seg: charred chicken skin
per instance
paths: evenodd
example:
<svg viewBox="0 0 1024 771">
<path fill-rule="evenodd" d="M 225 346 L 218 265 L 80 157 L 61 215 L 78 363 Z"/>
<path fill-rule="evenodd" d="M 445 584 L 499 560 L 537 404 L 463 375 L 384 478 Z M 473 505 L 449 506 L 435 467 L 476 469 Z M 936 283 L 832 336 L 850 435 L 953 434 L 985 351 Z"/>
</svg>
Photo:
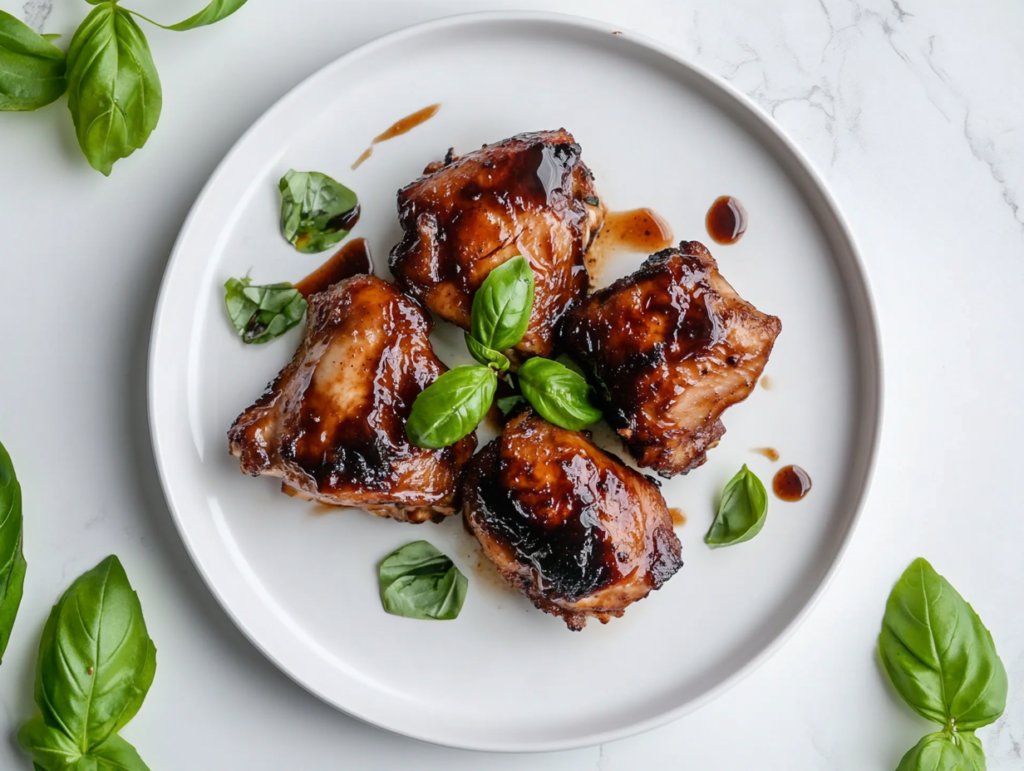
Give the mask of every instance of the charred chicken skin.
<svg viewBox="0 0 1024 771">
<path fill-rule="evenodd" d="M 781 329 L 780 319 L 763 313 L 741 298 L 718 272 L 717 265 L 708 250 L 699 242 L 683 242 L 677 247 L 653 254 L 637 272 L 586 298 L 568 314 L 562 332 L 562 341 L 568 353 L 582 364 L 605 402 L 605 419 L 616 429 L 639 466 L 652 468 L 665 477 L 685 473 L 706 461 L 706 451 L 716 445 L 726 429 L 719 418 L 726 408 L 745 399 L 755 387 Z"/>
<path fill-rule="evenodd" d="M 437 521 L 454 512 L 453 500 L 461 470 L 476 448 L 475 433 L 447 448 L 432 451 L 410 445 L 405 428 L 415 397 L 447 369 L 434 354 L 429 339 L 432 322 L 420 306 L 388 283 L 371 275 L 361 275 L 340 282 L 310 298 L 305 337 L 292 360 L 258 401 L 238 417 L 228 433 L 231 449 L 246 474 L 281 477 L 284 492 L 329 505 L 362 507 L 377 515 L 412 522 Z"/>
<path fill-rule="evenodd" d="M 591 616 L 605 623 L 612 617 L 620 617 L 627 606 L 661 587 L 681 566 L 680 545 L 658 485 L 593 444 L 588 434 L 561 429 L 528 412 L 512 417 L 498 437 L 470 462 L 463 481 L 461 499 L 466 526 L 479 540 L 485 552 L 508 582 L 525 593 L 537 608 L 562 618 L 571 630 L 581 630 Z"/>
<path fill-rule="evenodd" d="M 583 255 L 604 217 L 594 193 L 593 176 L 581 159 L 581 150 L 569 132 L 562 130 L 521 134 L 456 159 L 450 150 L 445 162 L 428 166 L 425 175 L 398 192 L 398 212 L 404 236 L 390 254 L 390 268 L 399 287 L 421 301 L 439 316 L 468 330 L 473 295 L 491 270 L 520 253 L 528 259 L 535 275 L 535 299 L 528 330 L 516 349 L 523 354 L 550 356 L 554 349 L 557 325 L 568 309 L 585 294 L 589 283 Z"/>
</svg>

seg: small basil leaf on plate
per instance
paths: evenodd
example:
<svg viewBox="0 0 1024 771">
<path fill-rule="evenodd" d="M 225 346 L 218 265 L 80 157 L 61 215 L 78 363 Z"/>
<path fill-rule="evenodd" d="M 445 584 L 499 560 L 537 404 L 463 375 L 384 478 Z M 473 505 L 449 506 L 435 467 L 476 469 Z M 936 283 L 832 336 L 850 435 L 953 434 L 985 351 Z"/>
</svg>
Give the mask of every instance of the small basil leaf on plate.
<svg viewBox="0 0 1024 771">
<path fill-rule="evenodd" d="M 278 337 L 301 322 L 307 310 L 307 301 L 292 284 L 286 283 L 258 286 L 252 285 L 249 277 L 239 279 L 231 278 L 225 284 L 225 302 L 229 318 L 242 341 L 251 344 L 262 344 Z"/>
<path fill-rule="evenodd" d="M 81 24 L 72 39 L 67 58 L 68 103 L 81 149 L 92 166 L 105 175 L 109 175 L 115 162 L 130 155 L 145 144 L 158 122 L 162 105 L 162 90 L 146 37 L 129 12 L 112 3 L 104 3 L 94 9 Z"/>
<path fill-rule="evenodd" d="M 520 404 L 525 402 L 525 398 L 520 395 L 514 395 L 512 396 L 504 397 L 497 400 L 497 405 L 502 412 L 507 415 Z"/>
<path fill-rule="evenodd" d="M 905 754 L 897 767 L 897 771 L 985 771 L 985 763 L 979 740 L 970 731 L 964 734 L 944 731 L 929 734 L 922 738 L 919 743 Z"/>
<path fill-rule="evenodd" d="M 43 630 L 36 673 L 35 698 L 45 725 L 61 730 L 81 751 L 89 752 L 103 744 L 137 712 L 152 682 L 155 669 L 155 648 L 149 636 L 138 598 L 117 558 L 112 555 L 76 580 L 56 604 Z"/>
<path fill-rule="evenodd" d="M 421 448 L 437 449 L 453 444 L 471 433 L 485 416 L 491 405 L 497 386 L 497 376 L 491 368 L 474 365 L 463 365 L 455 368 L 443 374 L 416 397 L 405 429 L 412 444 Z"/>
<path fill-rule="evenodd" d="M 510 363 L 507 357 L 499 351 L 493 350 L 482 344 L 466 333 L 465 340 L 468 349 L 472 356 L 482 365 L 492 368 L 498 373 L 502 373 L 508 370 Z"/>
<path fill-rule="evenodd" d="M 67 85 L 65 77 L 66 69 L 65 53 L 53 45 L 46 36 L 40 35 L 12 15 L 0 10 L 0 111 L 29 111 L 38 109 L 53 102 L 65 92 Z"/>
<path fill-rule="evenodd" d="M 952 729 L 968 731 L 990 724 L 1000 717 L 1005 708 L 1008 687 L 1005 669 L 996 651 L 991 635 L 973 609 L 961 596 L 925 559 L 917 558 L 905 571 L 888 597 L 879 640 L 879 653 L 885 669 L 898 693 L 919 715 Z"/>
<path fill-rule="evenodd" d="M 760 479 L 744 464 L 742 468 L 726 485 L 712 525 L 705 537 L 705 542 L 713 548 L 728 546 L 750 540 L 760 532 L 764 524 L 768 507 L 767 493 Z"/>
<path fill-rule="evenodd" d="M 602 413 L 595 403 L 595 395 L 584 378 L 556 361 L 540 358 L 530 358 L 520 367 L 517 373 L 519 386 L 524 396 L 542 417 L 552 423 L 568 430 L 578 431 L 602 418 Z"/>
<path fill-rule="evenodd" d="M 280 181 L 279 188 L 282 199 L 281 222 L 282 235 L 299 251 L 305 253 L 315 253 L 323 251 L 338 243 L 348 235 L 358 201 L 356 194 L 350 189 L 328 176 L 318 172 L 298 172 L 290 169 Z"/>
<path fill-rule="evenodd" d="M 525 257 L 520 255 L 512 258 L 490 272 L 473 297 L 470 335 L 482 345 L 497 351 L 503 351 L 518 344 L 527 330 L 534 299 L 534 278 L 532 269 Z"/>
<path fill-rule="evenodd" d="M 199 27 L 213 24 L 222 20 L 233 14 L 245 4 L 248 0 L 213 0 L 209 5 L 184 21 L 171 25 L 164 25 L 135 12 L 135 15 L 163 29 L 174 31 L 187 31 Z"/>
<path fill-rule="evenodd" d="M 22 597 L 24 581 L 27 565 L 23 553 L 23 526 L 21 488 L 16 476 L 12 461 L 4 446 L 0 443 L 0 662 L 8 644 Z"/>
<path fill-rule="evenodd" d="M 380 593 L 384 608 L 390 614 L 419 619 L 448 620 L 456 618 L 461 610 L 466 596 L 468 581 L 451 560 L 429 543 L 421 540 L 403 546 L 384 559 L 379 566 Z"/>
</svg>

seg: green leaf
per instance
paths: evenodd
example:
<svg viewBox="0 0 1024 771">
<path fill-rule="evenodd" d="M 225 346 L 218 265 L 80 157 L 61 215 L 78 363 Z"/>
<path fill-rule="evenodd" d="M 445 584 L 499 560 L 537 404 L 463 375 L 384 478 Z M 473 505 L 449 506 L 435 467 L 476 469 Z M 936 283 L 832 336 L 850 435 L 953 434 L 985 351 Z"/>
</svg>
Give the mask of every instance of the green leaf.
<svg viewBox="0 0 1024 771">
<path fill-rule="evenodd" d="M 465 341 L 468 349 L 472 356 L 480 363 L 493 369 L 500 374 L 507 371 L 510 365 L 509 359 L 503 354 L 498 351 L 493 350 L 480 343 L 470 336 L 469 333 L 465 333 Z"/>
<path fill-rule="evenodd" d="M 507 415 L 520 403 L 525 403 L 525 398 L 520 395 L 512 395 L 514 396 L 504 397 L 497 400 L 497 405 L 502 412 Z"/>
<path fill-rule="evenodd" d="M 344 239 L 349 233 L 348 225 L 352 219 L 350 215 L 359 203 L 355 193 L 327 175 L 317 172 L 298 172 L 290 169 L 278 184 L 282 198 L 281 227 L 284 237 L 299 251 L 305 253 L 315 253 L 324 251 Z"/>
<path fill-rule="evenodd" d="M 406 545 L 393 552 L 380 563 L 379 572 L 380 593 L 384 609 L 390 614 L 419 619 L 448 620 L 456 618 L 460 612 L 466 596 L 468 581 L 451 560 L 429 543 L 421 540 Z"/>
<path fill-rule="evenodd" d="M 16 476 L 12 461 L 4 446 L 0 442 L 0 662 L 8 644 L 22 597 L 26 563 L 23 553 L 23 526 L 21 488 Z"/>
<path fill-rule="evenodd" d="M 490 368 L 473 365 L 458 366 L 443 374 L 416 397 L 405 429 L 412 444 L 421 448 L 437 449 L 453 444 L 471 433 L 485 416 L 491 405 L 497 386 L 497 375 Z"/>
<path fill-rule="evenodd" d="M 213 0 L 209 5 L 199 12 L 183 21 L 172 25 L 163 25 L 134 11 L 135 15 L 163 29 L 174 31 L 186 31 L 199 27 L 213 24 L 222 20 L 233 14 L 245 4 L 248 0 Z"/>
<path fill-rule="evenodd" d="M 280 336 L 301 322 L 307 310 L 307 301 L 291 283 L 256 286 L 251 285 L 251 279 L 246 277 L 241 279 L 230 278 L 225 284 L 225 302 L 229 318 L 242 341 L 249 344 L 262 344 Z"/>
<path fill-rule="evenodd" d="M 534 298 L 534 275 L 528 261 L 521 255 L 512 258 L 490 272 L 473 297 L 471 313 L 471 336 L 482 345 L 496 351 L 503 351 L 519 343 L 527 329 Z"/>
<path fill-rule="evenodd" d="M 972 733 L 952 733 L 943 731 L 929 734 L 922 738 L 918 744 L 905 754 L 896 771 L 985 771 L 986 766 L 980 742 Z"/>
<path fill-rule="evenodd" d="M 138 711 L 152 681 L 155 668 L 155 649 L 147 631 L 140 604 L 118 559 L 112 555 L 77 579 L 56 604 L 45 626 L 41 640 L 35 687 L 35 697 L 46 725 L 63 732 L 82 753 L 90 752 L 103 743 Z"/>
<path fill-rule="evenodd" d="M 554 424 L 572 431 L 578 431 L 602 418 L 602 412 L 595 404 L 595 395 L 584 378 L 556 361 L 540 358 L 530 358 L 517 371 L 518 382 L 524 396 L 543 418 Z"/>
<path fill-rule="evenodd" d="M 145 144 L 158 122 L 162 104 L 162 90 L 146 37 L 127 11 L 111 3 L 104 3 L 89 13 L 72 38 L 67 58 L 68 102 L 80 147 L 91 165 L 105 175 L 109 175 L 115 162 L 130 155 Z"/>
<path fill-rule="evenodd" d="M 149 771 L 148 767 L 141 758 L 135 748 L 130 743 L 114 733 L 105 742 L 90 751 L 89 756 L 95 759 L 97 771 Z"/>
<path fill-rule="evenodd" d="M 37 768 L 41 768 L 45 771 L 70 771 L 77 768 L 83 752 L 62 730 L 48 726 L 40 716 L 36 716 L 23 725 L 17 736 L 19 745 L 31 758 Z"/>
<path fill-rule="evenodd" d="M 767 492 L 759 479 L 744 463 L 742 469 L 726 484 L 715 518 L 709 531 L 705 537 L 705 542 L 713 548 L 734 545 L 751 539 L 759 533 L 765 522 L 768 506 Z"/>
<path fill-rule="evenodd" d="M 53 102 L 63 94 L 67 88 L 65 54 L 49 42 L 48 36 L 39 35 L 25 24 L 7 12 L 0 11 L 0 111 L 29 111 L 38 109 Z"/>
<path fill-rule="evenodd" d="M 879 640 L 879 651 L 884 667 L 897 691 L 914 710 L 927 719 L 961 731 L 973 730 L 994 722 L 1004 712 L 1008 687 L 1006 672 L 995 648 L 991 635 L 973 609 L 947 581 L 937 573 L 926 560 L 918 558 L 909 566 L 893 589 L 888 599 Z"/>
</svg>

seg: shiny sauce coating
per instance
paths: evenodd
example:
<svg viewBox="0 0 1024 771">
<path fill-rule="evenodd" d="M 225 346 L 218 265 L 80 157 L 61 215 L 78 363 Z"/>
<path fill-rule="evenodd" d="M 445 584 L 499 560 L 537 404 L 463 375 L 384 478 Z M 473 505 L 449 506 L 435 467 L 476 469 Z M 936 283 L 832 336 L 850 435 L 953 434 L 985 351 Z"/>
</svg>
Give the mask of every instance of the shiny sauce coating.
<svg viewBox="0 0 1024 771">
<path fill-rule="evenodd" d="M 811 489 L 812 485 L 811 479 L 808 473 L 800 467 L 795 465 L 788 465 L 779 470 L 774 476 L 772 485 L 774 494 L 783 501 L 794 502 L 803 499 Z"/>
<path fill-rule="evenodd" d="M 295 285 L 301 294 L 308 299 L 312 295 L 325 290 L 333 284 L 356 275 L 374 273 L 368 244 L 365 239 L 359 238 L 346 243 L 337 253 Z"/>
<path fill-rule="evenodd" d="M 641 208 L 630 210 L 605 213 L 603 225 L 591 243 L 586 254 L 586 266 L 592 277 L 596 276 L 605 261 L 610 255 L 620 252 L 641 252 L 649 254 L 672 246 L 674 237 L 671 227 L 666 220 L 650 208 Z"/>
<path fill-rule="evenodd" d="M 440 109 L 441 105 L 437 103 L 424 108 L 404 117 L 373 139 L 371 144 L 355 162 L 351 168 L 356 171 L 373 153 L 373 146 L 406 133 L 434 117 Z"/>
<path fill-rule="evenodd" d="M 716 243 L 725 245 L 732 244 L 739 240 L 747 229 L 747 213 L 741 203 L 736 199 L 730 196 L 721 196 L 715 200 L 706 215 L 706 226 L 709 234 Z"/>
</svg>

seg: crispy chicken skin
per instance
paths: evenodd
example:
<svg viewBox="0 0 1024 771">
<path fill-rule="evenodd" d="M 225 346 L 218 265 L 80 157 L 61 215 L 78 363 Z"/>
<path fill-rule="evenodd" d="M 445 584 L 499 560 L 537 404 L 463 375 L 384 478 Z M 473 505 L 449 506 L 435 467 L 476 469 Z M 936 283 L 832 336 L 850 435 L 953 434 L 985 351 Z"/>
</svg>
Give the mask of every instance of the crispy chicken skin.
<svg viewBox="0 0 1024 771">
<path fill-rule="evenodd" d="M 433 323 L 420 306 L 388 283 L 372 275 L 360 275 L 340 282 L 310 298 L 305 337 L 292 360 L 258 401 L 238 417 L 228 433 L 230 447 L 246 474 L 281 477 L 283 492 L 329 505 L 362 507 L 377 515 L 412 522 L 437 521 L 454 512 L 453 501 L 460 472 L 476 448 L 475 432 L 447 449 L 429 450 L 411 446 L 406 434 L 406 423 L 415 397 L 447 369 L 434 354 L 428 337 Z"/>
<path fill-rule="evenodd" d="M 583 255 L 604 216 L 596 202 L 592 175 L 581 159 L 581 148 L 566 130 L 521 134 L 456 159 L 450 151 L 445 163 L 428 165 L 425 175 L 398 192 L 398 215 L 405 235 L 390 253 L 390 267 L 398 286 L 427 305 L 435 314 L 468 330 L 473 295 L 491 270 L 520 253 L 529 260 L 535 275 L 535 299 L 529 327 L 517 350 L 523 353 L 550 356 L 554 349 L 557 325 L 570 306 L 584 295 L 589 285 Z"/>
<path fill-rule="evenodd" d="M 639 466 L 652 468 L 665 478 L 684 473 L 706 462 L 706 451 L 716 445 L 726 429 L 719 418 L 726 408 L 745 399 L 755 387 L 782 327 L 778 318 L 764 314 L 740 297 L 719 273 L 714 259 L 702 243 L 684 241 L 677 247 L 652 254 L 637 272 L 586 298 L 568 314 L 561 335 L 566 351 L 585 368 L 605 402 L 605 419 L 616 429 Z"/>
<path fill-rule="evenodd" d="M 465 523 L 506 580 L 528 596 L 537 608 L 562 618 L 571 630 L 581 630 L 590 616 L 606 623 L 612 617 L 621 617 L 626 607 L 657 589 L 681 567 L 680 544 L 658 485 L 593 444 L 588 434 L 561 429 L 526 411 L 509 420 L 500 435 L 469 463 L 460 493 Z"/>
</svg>

